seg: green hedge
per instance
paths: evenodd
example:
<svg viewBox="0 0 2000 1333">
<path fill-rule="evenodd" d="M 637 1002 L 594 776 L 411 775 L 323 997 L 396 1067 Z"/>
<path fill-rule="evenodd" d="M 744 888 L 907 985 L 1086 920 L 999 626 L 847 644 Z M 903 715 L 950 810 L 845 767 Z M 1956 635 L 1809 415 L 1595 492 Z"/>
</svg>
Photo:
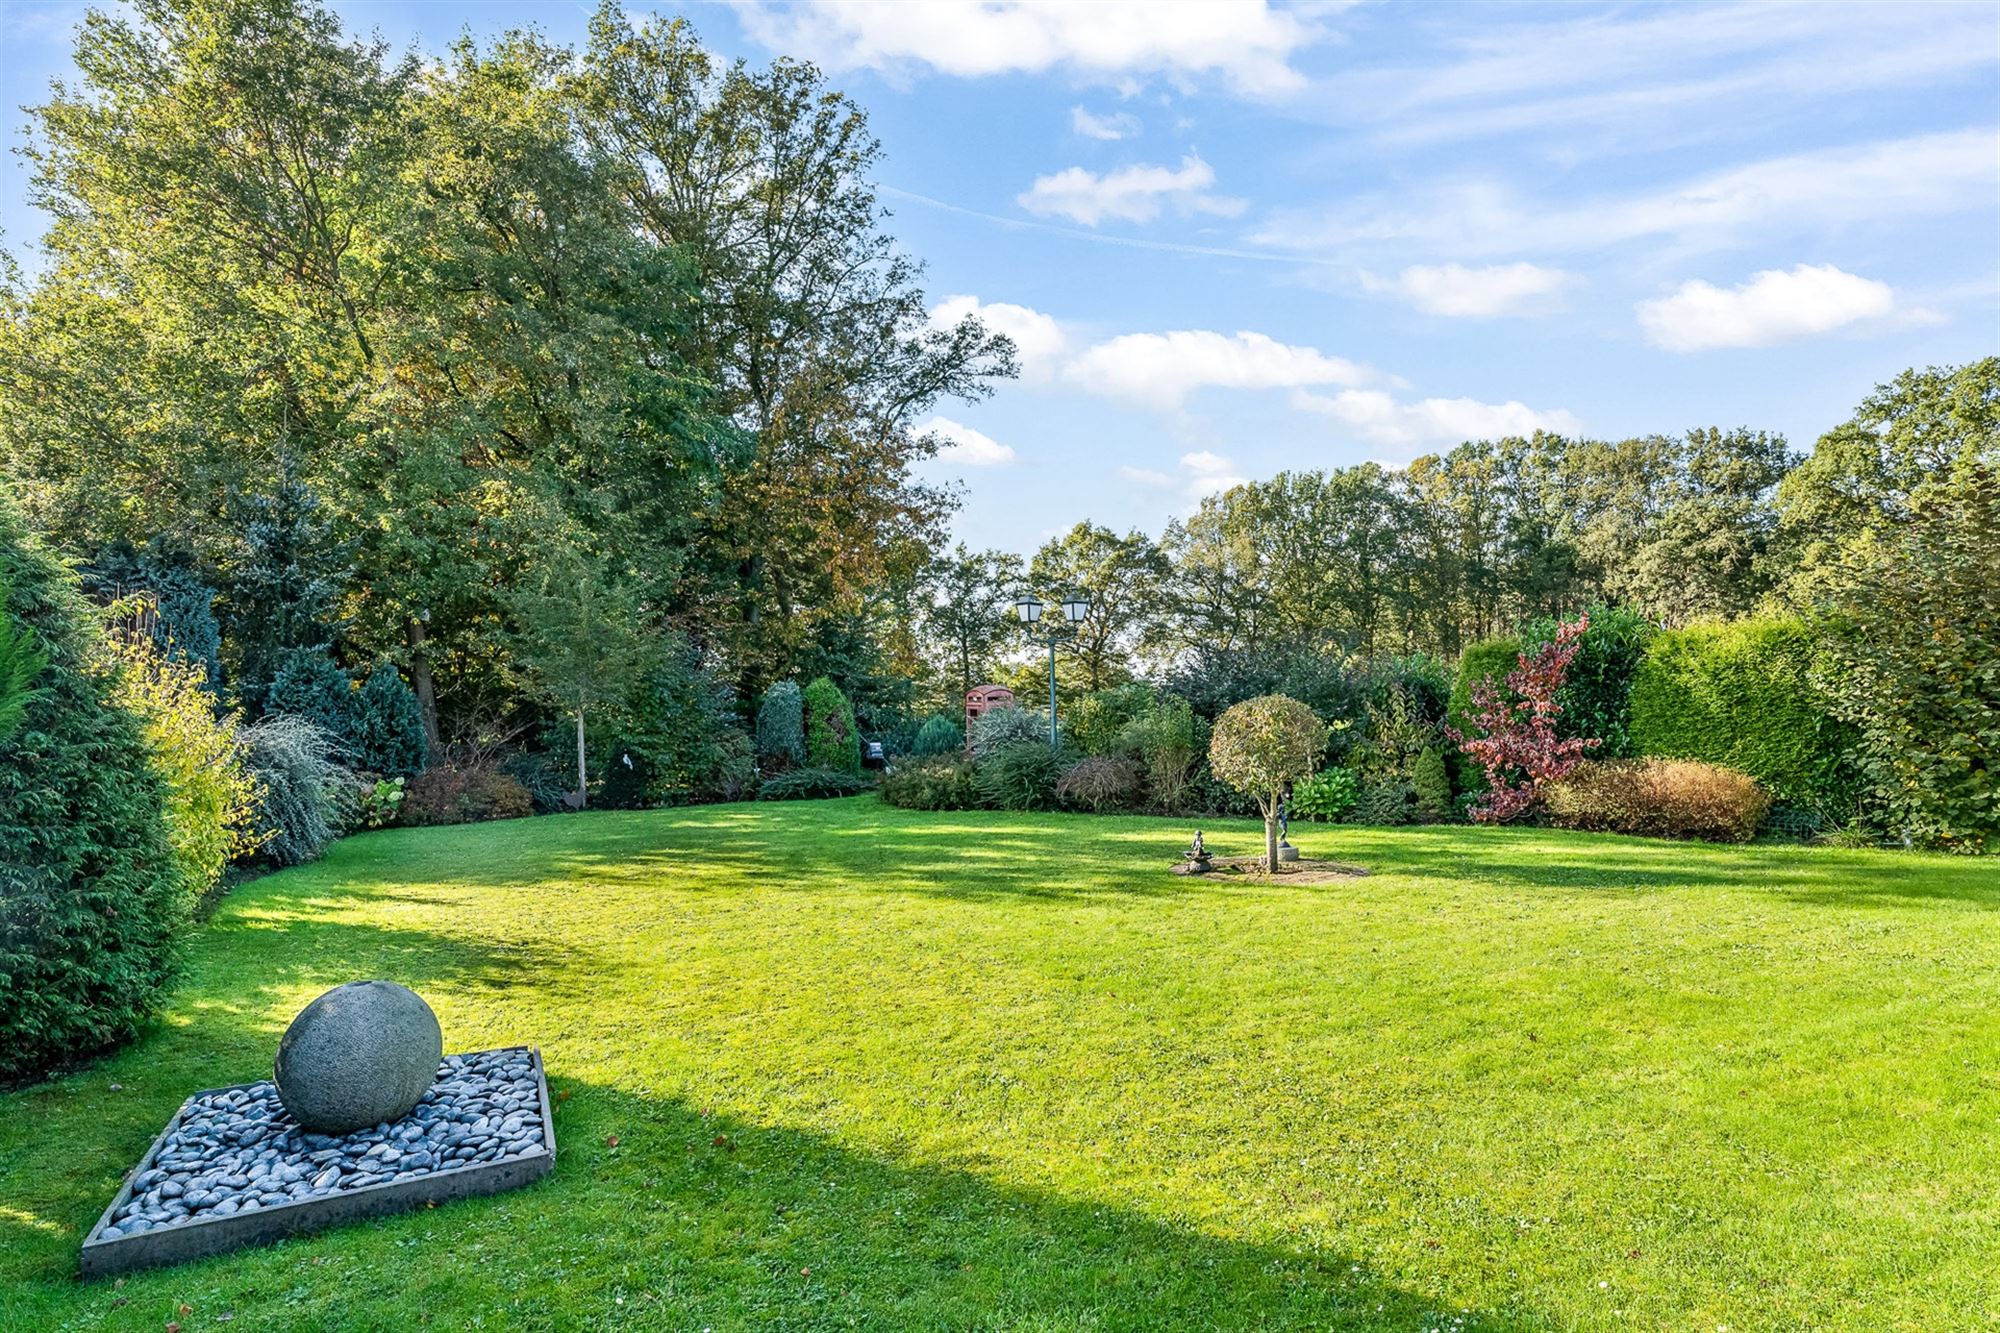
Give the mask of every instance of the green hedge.
<svg viewBox="0 0 2000 1333">
<path fill-rule="evenodd" d="M 140 722 L 110 702 L 109 679 L 93 661 L 93 617 L 64 566 L 30 537 L 20 516 L 0 498 L 0 575 L 13 642 L 31 640 L 38 668 L 20 693 L 19 723 L 0 744 L 0 1083 L 31 1077 L 129 1038 L 175 973 L 175 934 L 192 912 L 195 892 L 170 842 L 163 787 L 150 762 Z"/>
<path fill-rule="evenodd" d="M 1859 789 L 1849 756 L 1854 738 L 1852 729 L 1829 715 L 1828 703 L 1810 683 L 1819 643 L 1803 621 L 1766 618 L 1722 623 L 1701 623 L 1654 637 L 1635 675 L 1631 699 L 1631 737 L 1638 755 L 1699 760 L 1748 773 L 1782 802 L 1815 808 L 1838 820 L 1850 815 Z"/>
</svg>

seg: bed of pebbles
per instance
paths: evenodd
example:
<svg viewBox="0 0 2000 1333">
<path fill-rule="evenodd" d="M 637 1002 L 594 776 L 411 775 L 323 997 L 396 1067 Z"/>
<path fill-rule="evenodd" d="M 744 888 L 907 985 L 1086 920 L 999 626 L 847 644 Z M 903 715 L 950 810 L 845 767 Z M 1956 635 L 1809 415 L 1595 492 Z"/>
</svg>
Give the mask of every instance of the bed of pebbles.
<svg viewBox="0 0 2000 1333">
<path fill-rule="evenodd" d="M 405 1118 L 336 1137 L 303 1131 L 283 1107 L 273 1082 L 195 1095 L 185 1104 L 179 1124 L 133 1183 L 132 1195 L 97 1236 L 109 1239 L 330 1196 L 462 1166 L 498 1162 L 546 1151 L 546 1134 L 532 1055 L 526 1047 L 444 1057 L 437 1080 Z"/>
</svg>

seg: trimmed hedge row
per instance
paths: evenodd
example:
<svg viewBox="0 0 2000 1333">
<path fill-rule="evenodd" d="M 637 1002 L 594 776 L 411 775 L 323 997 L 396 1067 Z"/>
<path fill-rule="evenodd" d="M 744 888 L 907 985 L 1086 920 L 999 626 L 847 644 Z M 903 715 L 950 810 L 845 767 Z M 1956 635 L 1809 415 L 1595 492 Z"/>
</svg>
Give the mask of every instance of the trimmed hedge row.
<svg viewBox="0 0 2000 1333">
<path fill-rule="evenodd" d="M 1855 738 L 1854 729 L 1836 720 L 1812 680 L 1820 644 L 1803 621 L 1765 618 L 1724 623 L 1703 623 L 1657 635 L 1638 665 L 1631 690 L 1631 737 L 1638 755 L 1698 760 L 1748 773 L 1780 802 L 1811 808 L 1840 823 L 1852 814 L 1860 789 L 1849 755 Z"/>
</svg>

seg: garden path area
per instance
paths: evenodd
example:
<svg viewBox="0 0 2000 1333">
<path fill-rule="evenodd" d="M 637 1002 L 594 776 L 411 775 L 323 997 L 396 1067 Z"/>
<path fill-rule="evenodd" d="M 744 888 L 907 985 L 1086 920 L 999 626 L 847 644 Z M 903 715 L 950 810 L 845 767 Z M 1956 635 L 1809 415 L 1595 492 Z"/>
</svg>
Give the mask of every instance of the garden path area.
<svg viewBox="0 0 2000 1333">
<path fill-rule="evenodd" d="M 1527 830 L 1294 826 L 1296 843 L 1370 872 L 1342 883 L 1187 880 L 1167 872 L 1191 831 L 1185 820 L 901 812 L 861 799 L 566 817 L 354 836 L 317 863 L 239 888 L 193 939 L 188 977 L 135 1046 L 74 1076 L 0 1098 L 0 1328 L 300 1328 L 845 1328 L 1872 1329 L 1965 1327 L 2000 1319 L 2000 867 L 1967 859 L 1773 846 L 1711 847 Z M 561 1149 L 555 1175 L 531 1188 L 107 1284 L 73 1279 L 77 1239 L 187 1092 L 262 1077 L 291 1013 L 337 982 L 375 975 L 408 983 L 436 1007 L 450 1051 L 533 1041 L 545 1051 Z M 1258 827 L 1205 825 L 1218 854 L 1254 852 Z"/>
</svg>

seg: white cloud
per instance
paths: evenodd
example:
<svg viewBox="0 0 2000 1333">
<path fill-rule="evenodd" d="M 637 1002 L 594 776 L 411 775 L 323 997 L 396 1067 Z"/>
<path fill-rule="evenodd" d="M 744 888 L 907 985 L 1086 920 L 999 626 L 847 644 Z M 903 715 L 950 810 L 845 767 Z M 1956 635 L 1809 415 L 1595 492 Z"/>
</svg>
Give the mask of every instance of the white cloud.
<svg viewBox="0 0 2000 1333">
<path fill-rule="evenodd" d="M 1686 281 L 1673 295 L 1638 303 L 1637 314 L 1650 342 L 1667 350 L 1685 352 L 1724 347 L 1756 347 L 1829 332 L 1857 322 L 1887 317 L 1895 308 L 1895 294 L 1887 284 L 1847 273 L 1832 265 L 1799 265 L 1791 270 L 1764 270 L 1732 289 L 1723 289 L 1701 280 Z"/>
<path fill-rule="evenodd" d="M 1355 385 L 1379 378 L 1362 366 L 1311 347 L 1283 344 L 1263 334 L 1248 331 L 1229 335 L 1203 329 L 1160 333 L 1127 334 L 1093 345 L 1070 360 L 1063 371 L 1065 380 L 1091 392 L 1155 407 L 1177 408 L 1191 392 L 1202 388 L 1265 389 L 1335 384 Z"/>
<path fill-rule="evenodd" d="M 1179 460 L 1181 468 L 1190 475 L 1185 486 L 1185 493 L 1190 500 L 1197 501 L 1247 483 L 1248 478 L 1237 473 L 1235 461 L 1208 450 L 1199 450 L 1183 454 Z"/>
<path fill-rule="evenodd" d="M 1494 404 L 1467 398 L 1429 398 L 1407 404 L 1382 391 L 1351 389 L 1333 396 L 1297 391 L 1290 400 L 1295 408 L 1332 417 L 1375 442 L 1407 448 L 1530 435 L 1537 429 L 1570 435 L 1581 432 L 1581 422 L 1566 410 L 1535 410 L 1517 401 Z"/>
<path fill-rule="evenodd" d="M 1157 489 L 1171 488 L 1175 483 L 1172 477 L 1157 470 L 1128 466 L 1120 466 L 1119 472 L 1127 480 L 1137 484 Z"/>
<path fill-rule="evenodd" d="M 1464 141 L 1550 130 L 1603 151 L 1626 151 L 1634 124 L 1645 126 L 1649 145 L 1740 132 L 1746 107 L 1762 119 L 1776 112 L 1810 116 L 1813 104 L 1876 88 L 1913 84 L 1932 92 L 1940 82 L 1997 63 L 1990 12 L 1973 5 L 1886 5 L 1721 4 L 1665 9 L 1593 9 L 1554 21 L 1454 24 L 1433 60 L 1341 72 L 1335 104 L 1376 123 L 1386 143 Z"/>
<path fill-rule="evenodd" d="M 1392 295 L 1427 313 L 1448 317 L 1477 318 L 1542 313 L 1551 310 L 1559 293 L 1572 279 L 1565 271 L 1519 262 L 1472 269 L 1453 262 L 1440 266 L 1410 266 L 1391 279 L 1364 272 L 1361 279 L 1366 290 Z"/>
<path fill-rule="evenodd" d="M 1036 179 L 1029 190 L 1016 197 L 1018 205 L 1037 216 L 1061 216 L 1093 228 L 1106 218 L 1135 222 L 1152 221 L 1168 204 L 1181 214 L 1206 214 L 1229 217 L 1240 215 L 1247 201 L 1208 193 L 1215 180 L 1213 169 L 1197 155 L 1187 154 L 1177 168 L 1153 165 L 1134 165 L 1100 175 L 1078 166 Z"/>
<path fill-rule="evenodd" d="M 1102 116 L 1092 113 L 1080 105 L 1071 110 L 1071 123 L 1073 131 L 1081 136 L 1102 141 L 1117 141 L 1136 136 L 1141 131 L 1141 124 L 1135 115 L 1124 112 L 1117 112 Z"/>
<path fill-rule="evenodd" d="M 1067 335 L 1053 317 L 1028 307 L 1004 302 L 984 303 L 973 295 L 954 295 L 945 298 L 931 309 L 929 317 L 933 325 L 948 328 L 967 316 L 974 316 L 990 328 L 1008 337 L 1015 343 L 1024 381 L 1046 380 L 1055 372 L 1067 347 Z"/>
<path fill-rule="evenodd" d="M 1727 169 L 1662 189 L 1541 208 L 1490 182 L 1456 182 L 1411 199 L 1406 196 L 1369 201 L 1343 211 L 1291 210 L 1277 215 L 1250 238 L 1258 244 L 1309 251 L 1416 242 L 1442 251 L 1479 254 L 1586 250 L 1665 237 L 1690 247 L 1724 247 L 1758 234 L 1809 226 L 1826 229 L 1990 206 L 2000 183 L 2000 143 L 1990 128 L 1932 134 L 1783 156 Z"/>
<path fill-rule="evenodd" d="M 918 67 L 962 78 L 1063 69 L 1077 76 L 1113 86 L 1138 75 L 1221 76 L 1240 92 L 1264 97 L 1294 91 L 1305 82 L 1289 62 L 1297 52 L 1319 39 L 1322 30 L 1298 11 L 1274 8 L 1264 0 L 1182 0 L 1169 6 L 1138 0 L 868 0 L 813 5 L 745 0 L 736 11 L 748 35 L 767 47 L 835 69 L 862 67 L 895 70 Z"/>
<path fill-rule="evenodd" d="M 949 442 L 935 455 L 940 462 L 969 467 L 991 467 L 1013 463 L 1016 459 L 1015 451 L 974 428 L 942 416 L 935 416 L 918 426 L 919 433 L 933 433 Z"/>
<path fill-rule="evenodd" d="M 1183 468 L 1198 475 L 1205 475 L 1209 476 L 1228 473 L 1234 470 L 1235 465 L 1232 460 L 1207 450 L 1188 452 L 1181 457 L 1180 464 Z"/>
</svg>

